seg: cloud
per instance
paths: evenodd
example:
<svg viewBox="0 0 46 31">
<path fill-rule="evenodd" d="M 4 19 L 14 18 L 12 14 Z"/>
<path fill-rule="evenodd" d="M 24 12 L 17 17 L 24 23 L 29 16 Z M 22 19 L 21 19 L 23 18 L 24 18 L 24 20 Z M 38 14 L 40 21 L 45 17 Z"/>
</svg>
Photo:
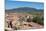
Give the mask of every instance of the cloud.
<svg viewBox="0 0 46 31">
<path fill-rule="evenodd" d="M 34 2 L 44 2 L 44 0 L 10 0 L 13 1 L 23 1 Z"/>
</svg>

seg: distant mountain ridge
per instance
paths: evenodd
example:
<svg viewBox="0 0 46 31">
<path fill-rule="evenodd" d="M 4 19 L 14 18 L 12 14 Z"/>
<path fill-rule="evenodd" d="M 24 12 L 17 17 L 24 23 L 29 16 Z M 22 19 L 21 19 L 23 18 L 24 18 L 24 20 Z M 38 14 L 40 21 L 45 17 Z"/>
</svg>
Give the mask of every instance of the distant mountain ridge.
<svg viewBox="0 0 46 31">
<path fill-rule="evenodd" d="M 5 12 L 43 12 L 45 10 L 41 9 L 37 9 L 28 7 L 20 7 L 22 8 L 17 8 L 13 9 L 5 10 Z"/>
</svg>

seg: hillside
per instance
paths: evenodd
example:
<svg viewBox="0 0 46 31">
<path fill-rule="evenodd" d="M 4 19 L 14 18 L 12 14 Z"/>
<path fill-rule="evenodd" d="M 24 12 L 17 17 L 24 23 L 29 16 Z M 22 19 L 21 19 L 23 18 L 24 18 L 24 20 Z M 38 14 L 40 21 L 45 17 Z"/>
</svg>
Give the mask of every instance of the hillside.
<svg viewBox="0 0 46 31">
<path fill-rule="evenodd" d="M 10 13 L 8 12 L 16 13 L 14 12 L 23 13 L 35 14 L 38 13 L 43 13 L 44 10 L 42 9 L 38 9 L 27 7 L 22 7 L 18 8 L 10 9 L 7 10 L 6 8 L 5 12 L 8 13 L 6 12 Z M 33 12 L 34 13 L 32 13 L 32 12 Z"/>
</svg>

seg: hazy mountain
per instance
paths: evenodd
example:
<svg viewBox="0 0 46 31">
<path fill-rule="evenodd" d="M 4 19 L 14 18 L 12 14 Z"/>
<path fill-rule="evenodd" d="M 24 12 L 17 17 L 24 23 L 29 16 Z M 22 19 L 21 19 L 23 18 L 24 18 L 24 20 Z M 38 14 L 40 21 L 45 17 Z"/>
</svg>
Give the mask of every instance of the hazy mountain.
<svg viewBox="0 0 46 31">
<path fill-rule="evenodd" d="M 41 9 L 37 9 L 28 7 L 20 7 L 22 8 L 17 8 L 6 10 L 4 11 L 7 12 L 43 12 L 45 10 Z"/>
</svg>

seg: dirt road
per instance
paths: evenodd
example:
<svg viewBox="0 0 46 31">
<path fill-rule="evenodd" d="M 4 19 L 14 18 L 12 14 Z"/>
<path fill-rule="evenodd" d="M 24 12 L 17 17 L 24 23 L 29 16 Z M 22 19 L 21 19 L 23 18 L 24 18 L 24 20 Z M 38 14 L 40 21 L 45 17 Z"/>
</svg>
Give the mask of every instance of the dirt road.
<svg viewBox="0 0 46 31">
<path fill-rule="evenodd" d="M 45 27 L 41 25 L 33 22 L 29 23 L 32 25 L 31 29 L 38 29 L 43 28 Z"/>
<path fill-rule="evenodd" d="M 20 30 L 24 30 L 33 29 L 43 29 L 45 27 L 43 26 L 33 22 L 28 23 L 32 25 L 32 27 L 26 26 L 23 27 L 23 25 L 20 29 Z M 14 30 L 11 28 L 5 28 L 7 30 L 11 30 L 9 31 L 13 30 L 12 31 Z"/>
</svg>

